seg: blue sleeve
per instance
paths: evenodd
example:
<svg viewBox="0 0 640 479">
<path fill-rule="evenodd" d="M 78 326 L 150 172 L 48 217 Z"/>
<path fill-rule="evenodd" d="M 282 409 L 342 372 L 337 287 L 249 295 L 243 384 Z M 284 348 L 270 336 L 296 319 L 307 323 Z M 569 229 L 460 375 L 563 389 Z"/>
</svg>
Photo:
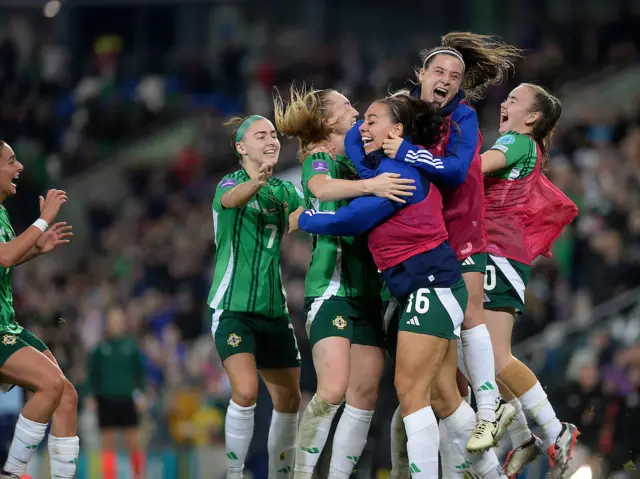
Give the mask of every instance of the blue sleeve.
<svg viewBox="0 0 640 479">
<path fill-rule="evenodd" d="M 403 206 L 383 198 L 372 196 L 363 196 L 355 199 L 347 206 L 342 207 L 334 212 L 320 212 L 312 210 L 305 210 L 299 218 L 298 223 L 300 229 L 313 234 L 337 236 L 357 236 L 366 232 L 390 217 Z"/>
<path fill-rule="evenodd" d="M 412 165 L 424 172 L 431 181 L 449 186 L 457 186 L 464 182 L 466 175 L 477 150 L 478 142 L 478 122 L 477 115 L 474 110 L 464 105 L 455 111 L 451 118 L 457 124 L 458 128 L 452 125 L 450 134 L 445 151 L 445 157 L 434 157 L 429 151 L 411 144 L 406 141 L 402 142 L 395 159 Z"/>
<path fill-rule="evenodd" d="M 312 210 L 305 210 L 299 218 L 298 225 L 301 230 L 314 234 L 337 236 L 357 236 L 366 232 L 383 222 L 405 206 L 418 203 L 427 196 L 430 186 L 428 181 L 420 175 L 418 170 L 405 164 L 388 159 L 384 159 L 375 172 L 376 176 L 384 172 L 400 174 L 404 178 L 414 179 L 416 188 L 412 197 L 408 198 L 406 205 L 383 198 L 372 196 L 362 196 L 351 201 L 349 205 L 340 208 L 334 212 L 320 212 Z"/>
<path fill-rule="evenodd" d="M 374 170 L 367 166 L 365 162 L 365 154 L 359 128 L 364 121 L 360 120 L 350 129 L 345 138 L 344 147 L 345 145 L 345 154 L 351 161 L 355 167 L 358 174 L 361 179 L 366 179 L 374 177 Z"/>
</svg>

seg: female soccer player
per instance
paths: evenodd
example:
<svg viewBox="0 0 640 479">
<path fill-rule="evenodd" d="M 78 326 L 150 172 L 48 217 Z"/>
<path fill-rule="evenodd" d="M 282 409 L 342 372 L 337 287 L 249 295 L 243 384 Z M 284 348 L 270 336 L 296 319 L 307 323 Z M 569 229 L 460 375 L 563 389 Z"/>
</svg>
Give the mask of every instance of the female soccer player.
<svg viewBox="0 0 640 479">
<path fill-rule="evenodd" d="M 123 310 L 117 307 L 108 311 L 106 318 L 106 332 L 104 340 L 99 343 L 89 355 L 87 363 L 87 381 L 92 397 L 90 403 L 97 411 L 101 440 L 103 479 L 115 479 L 117 475 L 117 432 L 122 431 L 135 479 L 141 479 L 144 475 L 144 455 L 141 447 L 138 428 L 138 412 L 144 403 L 144 359 L 136 341 L 127 336 L 127 319 Z"/>
<path fill-rule="evenodd" d="M 504 402 L 496 404 L 498 390 L 495 380 L 494 358 L 489 333 L 483 321 L 483 288 L 487 254 L 487 241 L 484 226 L 484 198 L 480 151 L 482 140 L 478 127 L 477 113 L 462 99 L 477 100 L 488 85 L 499 83 L 519 54 L 519 50 L 487 36 L 469 33 L 449 33 L 443 37 L 441 45 L 421 53 L 422 67 L 417 73 L 419 85 L 414 94 L 424 101 L 435 103 L 460 129 L 460 141 L 452 144 L 449 140 L 451 130 L 447 130 L 436 147 L 429 150 L 415 146 L 395 136 L 384 141 L 383 148 L 388 157 L 411 164 L 423 171 L 443 191 L 444 217 L 450 243 L 458 258 L 469 294 L 461 338 L 465 367 L 476 398 L 478 422 L 467 446 L 470 451 L 486 450 L 498 441 L 515 415 L 515 410 Z M 393 431 L 402 431 L 394 425 L 399 421 L 399 411 L 395 411 Z M 392 456 L 398 455 L 394 449 Z"/>
<path fill-rule="evenodd" d="M 482 155 L 482 169 L 485 174 L 486 223 L 489 242 L 489 254 L 485 284 L 485 320 L 493 342 L 498 381 L 506 387 L 504 394 L 508 399 L 517 398 L 523 409 L 530 413 L 544 431 L 543 441 L 546 447 L 553 477 L 561 477 L 567 467 L 578 432 L 574 425 L 558 421 L 542 387 L 531 370 L 511 354 L 511 336 L 516 312 L 524 310 L 524 295 L 529 276 L 531 262 L 540 254 L 546 253 L 563 228 L 575 218 L 578 210 L 569 199 L 551 185 L 541 173 L 547 160 L 552 133 L 561 114 L 561 102 L 538 85 L 524 83 L 513 90 L 502 104 L 499 131 L 502 135 L 490 149 Z M 520 437 L 513 437 L 514 451 L 510 454 L 506 467 L 508 475 L 517 474 L 535 455 L 536 446 L 535 439 L 527 429 L 520 427 Z M 520 412 L 520 426 L 524 419 Z"/>
<path fill-rule="evenodd" d="M 390 133 L 409 138 L 427 147 L 436 143 L 445 120 L 438 113 L 436 106 L 402 94 L 398 94 L 370 105 L 360 129 L 354 128 L 347 137 L 347 144 L 355 140 L 367 155 L 363 161 L 375 176 L 383 172 L 395 172 L 416 181 L 417 190 L 406 206 L 386 199 L 367 196 L 353 200 L 350 204 L 330 214 L 309 210 L 295 212 L 290 219 L 290 225 L 317 234 L 361 234 L 369 230 L 369 247 L 391 293 L 402 304 L 402 312 L 398 322 L 395 383 L 408 436 L 408 454 L 412 476 L 416 478 L 438 478 L 438 456 L 439 434 L 435 416 L 431 406 L 431 387 L 446 362 L 456 367 L 457 357 L 455 341 L 464 316 L 467 298 L 467 292 L 455 254 L 446 242 L 447 235 L 442 214 L 442 200 L 438 190 L 414 168 L 383 156 L 382 142 Z M 464 409 L 469 409 L 473 425 L 474 413 L 457 392 L 454 374 L 448 374 L 449 381 L 457 402 L 444 419 L 453 430 L 461 429 L 468 419 Z M 494 477 L 500 477 L 494 467 Z"/>
<path fill-rule="evenodd" d="M 237 126 L 232 137 L 233 148 L 239 157 L 241 169 L 224 177 L 218 185 L 213 202 L 213 215 L 216 249 L 214 276 L 208 302 L 213 311 L 212 331 L 216 347 L 230 380 L 232 395 L 226 416 L 225 431 L 228 479 L 242 478 L 245 460 L 252 437 L 258 385 L 257 371 L 261 375 L 273 400 L 274 408 L 268 439 L 269 477 L 289 478 L 293 465 L 300 396 L 300 356 L 287 308 L 280 272 L 280 246 L 288 214 L 302 204 L 302 196 L 291 183 L 270 177 L 280 154 L 280 145 L 274 125 L 263 116 L 254 115 L 231 121 Z"/>
<path fill-rule="evenodd" d="M 295 469 L 295 479 L 310 478 L 326 442 L 333 418 L 346 397 L 346 405 L 335 433 L 329 473 L 330 478 L 349 478 L 364 449 L 375 404 L 384 361 L 384 336 L 381 312 L 381 284 L 364 237 L 344 237 L 314 236 L 312 261 L 305 280 L 305 303 L 307 314 L 307 330 L 312 346 L 312 353 L 318 381 L 317 391 L 303 414 L 299 430 Z M 358 114 L 344 95 L 332 90 L 307 90 L 303 87 L 299 90 L 292 88 L 289 102 L 285 105 L 281 98 L 276 98 L 275 105 L 276 124 L 280 133 L 299 138 L 303 188 L 307 206 L 323 212 L 332 212 L 347 204 L 345 200 L 371 193 L 403 202 L 400 196 L 411 196 L 412 180 L 402 179 L 397 175 L 387 175 L 374 179 L 358 180 L 352 164 L 344 155 L 344 138 Z"/>
<path fill-rule="evenodd" d="M 16 322 L 11 287 L 12 269 L 17 266 L 70 241 L 71 227 L 62 222 L 48 226 L 56 217 L 61 207 L 67 200 L 66 192 L 59 190 L 49 190 L 45 199 L 40 197 L 40 218 L 22 234 L 16 237 L 4 206 L 0 205 L 0 264 L 3 270 L 0 280 L 0 388 L 17 385 L 33 392 L 23 409 L 18 421 L 5 465 L 0 471 L 0 479 L 20 478 L 26 472 L 27 464 L 43 438 L 49 421 L 54 418 L 48 442 L 52 477 L 74 478 L 79 449 L 79 440 L 76 434 L 77 416 L 77 393 L 59 368 L 51 352 L 43 342 Z M 17 193 L 13 181 L 23 169 L 10 146 L 0 140 L 0 203 Z"/>
</svg>

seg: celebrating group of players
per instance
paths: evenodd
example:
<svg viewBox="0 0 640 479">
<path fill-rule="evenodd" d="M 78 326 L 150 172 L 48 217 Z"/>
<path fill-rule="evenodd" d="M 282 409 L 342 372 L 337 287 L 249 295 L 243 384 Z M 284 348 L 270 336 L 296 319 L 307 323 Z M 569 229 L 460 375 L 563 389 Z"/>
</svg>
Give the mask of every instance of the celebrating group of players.
<svg viewBox="0 0 640 479">
<path fill-rule="evenodd" d="M 438 478 L 440 460 L 443 477 L 512 478 L 546 449 L 554 478 L 564 477 L 578 432 L 574 425 L 560 422 L 534 374 L 510 352 L 511 333 L 517 311 L 522 311 L 532 260 L 547 252 L 564 227 L 574 219 L 578 209 L 543 176 L 552 133 L 561 113 L 560 102 L 541 87 L 526 83 L 514 89 L 500 107 L 500 139 L 484 153 L 476 113 L 467 102 L 477 99 L 488 85 L 499 83 L 519 54 L 518 49 L 483 35 L 451 32 L 435 48 L 422 52 L 415 90 L 397 92 L 370 105 L 361 121 L 348 99 L 337 91 L 291 87 L 290 99 L 275 98 L 275 123 L 256 115 L 237 120 L 232 142 L 242 168 L 220 181 L 213 202 L 216 253 L 214 277 L 209 299 L 215 345 L 230 379 L 232 393 L 225 424 L 227 479 L 241 478 L 253 431 L 259 372 L 275 404 L 268 438 L 269 478 L 311 478 L 338 408 L 346 403 L 334 436 L 329 478 L 348 479 L 364 450 L 386 355 L 395 361 L 395 385 L 400 405 L 392 421 L 392 478 Z M 3 205 L 0 210 L 0 385 L 19 385 L 33 392 L 19 418 L 7 461 L 0 471 L 0 479 L 20 478 L 52 419 L 49 441 L 52 478 L 73 478 L 79 451 L 76 392 L 43 342 L 16 323 L 11 290 L 12 268 L 69 241 L 71 228 L 63 223 L 52 224 L 67 196 L 63 191 L 53 190 L 41 202 L 41 218 L 16 238 Z M 310 339 L 319 387 L 298 422 L 300 357 L 280 275 L 280 243 L 286 230 L 313 233 L 313 254 L 305 282 L 306 331 Z M 280 152 L 279 133 L 299 139 L 303 194 L 291 183 L 271 177 Z M 0 141 L 0 203 L 17 192 L 13 182 L 22 169 L 10 146 Z M 503 467 L 492 448 L 506 431 L 514 445 Z M 540 440 L 530 432 L 523 410 L 543 429 Z M 472 389 L 478 412 L 468 403 Z"/>
<path fill-rule="evenodd" d="M 241 478 L 253 431 L 259 372 L 275 405 L 268 436 L 269 478 L 312 478 L 338 408 L 345 403 L 334 437 L 329 478 L 348 479 L 365 448 L 386 353 L 395 361 L 395 386 L 400 405 L 392 421 L 392 478 L 439 478 L 439 455 L 443 477 L 512 478 L 546 449 L 553 477 L 564 477 L 578 432 L 574 425 L 560 422 L 534 374 L 510 352 L 511 334 L 517 311 L 522 311 L 531 264 L 538 255 L 547 254 L 554 240 L 577 215 L 576 206 L 543 176 L 552 133 L 561 113 L 561 102 L 541 87 L 526 83 L 515 88 L 501 105 L 499 140 L 484 153 L 476 113 L 466 100 L 476 100 L 488 85 L 499 83 L 521 52 L 490 37 L 468 33 L 450 33 L 433 49 L 422 51 L 415 90 L 397 92 L 370 105 L 361 121 L 347 97 L 336 91 L 291 86 L 289 98 L 275 97 L 275 124 L 258 114 L 236 120 L 232 143 L 242 169 L 224 177 L 217 187 L 213 204 L 216 251 L 214 279 L 209 298 L 214 340 L 233 389 L 225 424 L 227 479 Z M 317 390 L 298 422 L 300 358 L 280 276 L 280 243 L 288 223 L 289 232 L 300 230 L 313 234 L 313 252 L 305 283 L 306 326 L 318 381 Z M 280 152 L 278 133 L 299 139 L 302 170 L 302 194 L 291 183 L 271 177 Z M 507 430 L 514 445 L 503 467 L 492 448 Z M 523 410 L 530 414 L 544 432 L 540 439 L 531 434 Z M 477 414 L 469 404 L 470 389 L 475 397 Z"/>
</svg>

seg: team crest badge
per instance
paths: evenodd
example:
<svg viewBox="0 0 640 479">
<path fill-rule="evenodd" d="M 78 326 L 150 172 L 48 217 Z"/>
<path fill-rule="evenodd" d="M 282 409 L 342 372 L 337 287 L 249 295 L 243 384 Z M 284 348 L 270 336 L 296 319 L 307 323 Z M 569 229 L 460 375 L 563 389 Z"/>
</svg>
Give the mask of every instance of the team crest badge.
<svg viewBox="0 0 640 479">
<path fill-rule="evenodd" d="M 333 321 L 332 323 L 337 329 L 342 330 L 346 328 L 347 324 L 346 320 L 341 316 L 337 316 Z"/>
<path fill-rule="evenodd" d="M 2 344 L 8 346 L 13 345 L 15 344 L 17 340 L 16 336 L 7 334 L 5 334 L 2 338 Z"/>
<path fill-rule="evenodd" d="M 237 347 L 241 344 L 242 340 L 240 336 L 235 333 L 230 333 L 229 337 L 227 340 L 227 344 L 232 347 Z"/>
</svg>

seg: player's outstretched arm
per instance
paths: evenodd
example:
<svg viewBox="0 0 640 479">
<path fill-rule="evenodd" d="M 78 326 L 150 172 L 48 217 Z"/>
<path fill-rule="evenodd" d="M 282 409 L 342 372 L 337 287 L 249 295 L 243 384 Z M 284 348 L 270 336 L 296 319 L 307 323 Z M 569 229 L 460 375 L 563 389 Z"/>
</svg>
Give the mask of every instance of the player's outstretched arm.
<svg viewBox="0 0 640 479">
<path fill-rule="evenodd" d="M 61 207 L 67 200 L 67 196 L 65 192 L 61 190 L 49 190 L 46 199 L 41 197 L 40 201 L 41 205 L 41 213 L 40 218 L 36 221 L 20 235 L 13 240 L 7 243 L 0 243 L 0 266 L 6 268 L 19 264 L 20 260 L 34 247 L 36 243 L 48 228 L 50 223 L 55 219 Z"/>
<path fill-rule="evenodd" d="M 347 206 L 342 207 L 334 212 L 319 212 L 312 210 L 294 212 L 292 216 L 297 214 L 296 218 L 290 217 L 290 225 L 297 221 L 297 227 L 304 231 L 315 234 L 338 236 L 359 236 L 393 215 L 402 205 L 387 199 L 371 196 L 364 196 L 354 200 Z"/>
<path fill-rule="evenodd" d="M 259 172 L 259 176 L 248 181 L 240 184 L 224 192 L 220 200 L 222 207 L 227 208 L 242 208 L 248 204 L 249 202 L 268 181 L 272 174 L 273 165 L 265 165 L 260 166 Z M 225 181 L 224 179 L 220 186 L 225 188 Z M 230 182 L 235 180 L 225 180 Z"/>
</svg>

